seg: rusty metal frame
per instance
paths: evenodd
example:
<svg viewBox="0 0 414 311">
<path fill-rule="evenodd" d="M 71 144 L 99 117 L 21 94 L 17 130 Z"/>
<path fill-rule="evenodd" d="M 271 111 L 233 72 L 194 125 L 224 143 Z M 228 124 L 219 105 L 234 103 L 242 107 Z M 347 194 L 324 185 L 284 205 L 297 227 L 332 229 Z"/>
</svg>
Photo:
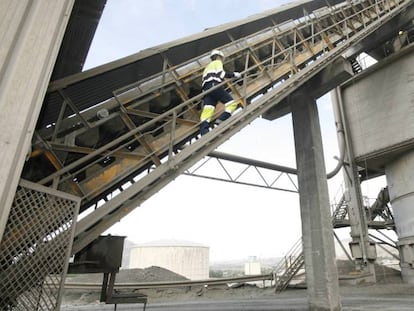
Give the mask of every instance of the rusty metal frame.
<svg viewBox="0 0 414 311">
<path fill-rule="evenodd" d="M 176 85 L 180 84 L 185 82 L 182 77 L 177 76 L 177 68 L 171 68 L 168 64 L 168 59 L 164 58 L 167 63 L 167 72 L 162 72 L 162 81 L 165 81 L 159 86 L 154 89 L 150 89 L 146 92 L 140 91 L 140 96 L 145 96 L 152 92 L 156 91 L 165 90 L 166 86 L 170 85 L 171 81 L 167 81 L 166 76 L 172 76 L 172 83 Z M 124 102 L 121 98 L 123 94 L 130 93 L 132 88 L 135 92 L 137 90 L 141 90 L 141 85 L 144 85 L 150 81 L 154 79 L 154 76 L 147 79 L 126 87 L 119 90 L 114 91 L 114 97 L 116 101 L 119 105 L 121 101 L 123 106 L 127 106 L 129 110 L 135 108 L 135 104 L 131 102 L 131 98 L 127 99 L 130 104 Z M 301 40 L 294 43 L 296 44 L 292 47 L 285 48 L 278 53 L 276 53 L 273 49 L 272 54 L 272 58 L 264 60 L 263 62 L 274 62 L 274 59 L 288 51 L 288 55 L 291 55 L 291 75 L 298 71 L 297 70 L 295 62 L 293 58 L 294 53 L 298 50 L 297 47 L 299 45 L 307 45 L 307 49 L 309 50 L 309 42 L 305 40 Z M 160 163 L 155 156 L 156 152 L 150 148 L 145 148 L 147 152 L 147 156 L 151 158 L 158 166 Z M 296 40 L 296 34 L 301 31 L 299 26 L 295 24 L 294 28 L 289 32 L 289 30 L 283 31 L 286 33 L 293 34 Z M 330 28 L 325 28 L 318 32 L 313 35 L 317 37 L 321 35 L 326 38 L 329 35 L 323 36 L 323 34 L 328 32 Z M 202 96 L 198 96 L 189 100 L 184 101 L 184 103 L 192 104 L 194 108 L 194 101 L 200 101 Z M 243 102 L 247 102 L 245 90 L 246 84 L 245 82 L 243 89 L 242 96 L 239 97 Z M 262 67 L 262 63 L 258 63 L 248 69 L 250 70 Z M 184 64 L 180 67 L 185 67 L 195 62 L 192 60 Z M 247 51 L 254 53 L 252 47 L 247 44 Z M 351 19 L 358 15 L 356 13 L 347 17 Z M 273 38 L 272 44 L 279 42 L 277 38 Z M 86 127 L 84 130 L 80 129 L 76 130 L 79 133 L 86 130 Z M 131 122 L 128 122 L 130 128 L 132 131 Z M 179 105 L 180 109 L 186 108 L 183 106 Z M 157 117 L 153 120 L 160 121 Z M 141 129 L 140 131 L 145 132 L 145 129 Z M 338 25 L 335 24 L 331 27 L 335 27 Z M 243 38 L 243 41 L 246 42 L 246 38 Z M 330 40 L 328 39 L 329 44 L 332 44 Z M 283 48 L 278 44 L 279 49 Z M 188 72 L 183 75 L 188 76 Z M 244 78 L 248 77 L 247 73 Z M 232 87 L 235 91 L 237 88 Z M 279 36 L 283 36 L 283 32 Z M 312 37 L 312 41 L 314 41 L 314 37 Z M 306 25 L 302 27 L 309 27 Z M 237 50 L 236 53 L 240 53 Z M 176 74 L 172 74 L 173 71 Z M 315 23 L 313 21 L 312 25 Z M 171 150 L 168 152 L 171 153 Z M 238 42 L 234 42 L 237 44 Z M 86 119 L 84 119 L 87 123 Z"/>
<path fill-rule="evenodd" d="M 281 85 L 273 88 L 267 93 L 250 103 L 242 112 L 237 114 L 208 134 L 202 137 L 195 143 L 187 146 L 173 157 L 134 183 L 129 187 L 80 221 L 77 227 L 77 239 L 75 243 L 74 251 L 81 248 L 97 235 L 111 226 L 179 175 L 183 173 L 200 159 L 211 152 L 218 146 L 264 112 L 298 88 L 309 79 L 342 54 L 349 48 L 357 43 L 385 22 L 390 19 L 411 4 L 411 1 L 401 1 L 401 5 L 390 13 L 386 13 L 379 19 L 345 41 L 341 41 L 339 45 L 309 64 L 290 79 L 285 80 Z M 109 213 L 112 217 L 106 217 Z"/>
<path fill-rule="evenodd" d="M 352 46 L 410 4 L 409 0 L 378 0 L 374 3 L 364 0 L 348 2 L 318 10 L 298 20 L 285 22 L 220 47 L 228 56 L 226 60 L 227 64 L 238 61 L 244 65 L 243 85 L 239 86 L 236 81 L 225 81 L 220 86 L 229 87 L 245 107 L 224 124 L 205 136 L 193 142 L 198 132 L 198 121 L 194 114 L 206 93 L 202 93 L 187 99 L 181 95 L 183 85 L 199 83 L 202 71 L 208 60 L 207 53 L 177 66 L 170 66 L 168 58 L 159 51 L 164 60 L 164 71 L 153 76 L 113 91 L 114 97 L 86 111 L 80 112 L 81 122 L 75 118 L 60 120 L 52 127 L 38 133 L 46 143 L 37 142 L 34 154 L 39 152 L 39 148 L 51 149 L 55 146 L 67 152 L 88 153 L 40 180 L 38 184 L 54 186 L 61 190 L 71 192 L 71 184 L 75 182 L 83 194 L 83 206 L 92 205 L 109 194 L 111 189 L 119 188 L 132 179 L 134 184 L 95 210 L 92 217 L 86 216 L 79 226 L 77 248 L 110 226 L 175 177 L 184 172 L 228 138 L 295 90 Z M 68 139 L 121 117 L 129 130 L 102 147 L 86 149 L 64 144 Z M 173 108 L 159 114 L 149 115 L 142 105 L 159 98 L 168 92 L 177 93 L 182 102 Z M 136 124 L 130 119 L 142 110 L 149 120 L 142 124 Z M 123 156 L 130 145 L 140 143 L 133 153 L 141 155 L 136 158 Z M 107 108 L 109 114 L 107 118 L 96 120 L 96 111 Z M 271 48 L 269 55 L 259 60 L 259 49 L 265 47 Z M 158 167 L 138 180 L 134 178 L 154 164 Z M 114 160 L 107 165 L 102 165 L 109 156 Z M 377 13 L 377 19 L 367 17 L 372 15 L 374 8 Z M 81 180 L 76 177 L 83 173 L 87 176 Z M 337 33 L 338 26 L 343 30 L 342 36 Z M 87 235 L 82 231 L 94 227 Z M 358 5 L 358 12 L 353 11 L 354 5 Z M 385 3 L 382 10 L 377 3 Z"/>
</svg>

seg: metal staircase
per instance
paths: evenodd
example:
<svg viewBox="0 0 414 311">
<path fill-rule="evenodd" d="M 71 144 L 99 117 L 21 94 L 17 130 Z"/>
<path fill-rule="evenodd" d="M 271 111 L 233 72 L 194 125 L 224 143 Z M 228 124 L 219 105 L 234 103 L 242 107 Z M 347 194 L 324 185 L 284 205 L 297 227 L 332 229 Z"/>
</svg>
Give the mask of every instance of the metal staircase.
<svg viewBox="0 0 414 311">
<path fill-rule="evenodd" d="M 365 205 L 365 209 L 368 228 L 375 229 L 394 229 L 394 221 L 391 209 L 388 205 L 390 201 L 387 187 L 384 187 L 379 193 L 376 199 L 371 206 L 368 201 Z M 345 198 L 345 194 L 343 194 L 340 199 L 335 208 L 333 212 L 332 219 L 333 224 L 334 228 L 346 227 L 350 225 L 350 221 L 348 215 L 348 203 Z"/>
<path fill-rule="evenodd" d="M 363 70 L 361 66 L 356 58 L 351 58 L 350 61 L 352 68 L 353 72 L 356 74 L 362 72 L 362 70 Z"/>
<path fill-rule="evenodd" d="M 88 94 L 81 98 L 67 87 L 70 82 L 51 84 L 47 97 L 61 107 L 55 119 L 43 124 L 35 133 L 29 160 L 26 164 L 22 178 L 82 197 L 81 213 L 88 214 L 77 222 L 73 254 L 79 251 L 131 211 L 221 144 L 297 89 L 375 31 L 413 4 L 410 0 L 362 0 L 358 1 L 347 1 L 308 12 L 302 17 L 269 27 L 216 48 L 220 48 L 226 55 L 225 68 L 242 72 L 242 78 L 236 81 L 227 81 L 222 84 L 229 88 L 242 107 L 227 121 L 203 137 L 198 137 L 198 121 L 203 95 L 200 91 L 201 74 L 204 67 L 209 61 L 207 52 L 173 66 L 165 50 L 157 52 L 163 64 L 162 70 L 121 88 L 111 90 L 112 97 L 80 111 L 77 102 L 88 103 Z M 88 78 L 82 86 L 88 88 Z"/>
<path fill-rule="evenodd" d="M 286 289 L 293 278 L 299 271 L 304 265 L 304 255 L 302 247 L 302 239 L 299 239 L 288 252 L 284 257 L 278 264 L 273 271 L 273 279 L 275 283 L 275 292 L 280 292 Z"/>
<path fill-rule="evenodd" d="M 275 268 L 273 274 L 274 274 L 273 278 L 275 282 L 275 291 L 280 292 L 286 289 L 291 281 L 304 265 L 305 261 L 302 246 L 302 239 L 300 239 L 293 246 Z M 388 229 L 394 227 L 392 212 L 388 206 L 389 201 L 388 188 L 383 188 L 379 193 L 374 203 L 366 209 L 368 224 L 370 228 L 375 229 L 386 238 L 390 239 L 378 230 L 380 229 Z M 332 214 L 332 218 L 333 228 L 340 228 L 350 225 L 348 215 L 348 205 L 344 195 L 342 195 Z M 370 234 L 370 237 L 375 240 L 377 244 L 386 251 L 390 252 L 382 245 L 385 244 L 390 247 L 397 248 L 395 242 L 388 242 L 376 236 Z M 394 253 L 389 253 L 394 257 L 396 257 Z"/>
<path fill-rule="evenodd" d="M 345 199 L 345 195 L 343 194 L 340 199 L 338 203 L 337 202 L 336 207 L 332 214 L 333 223 L 335 228 L 338 228 L 344 226 L 349 226 L 349 219 L 347 218 L 348 214 L 348 205 Z"/>
</svg>

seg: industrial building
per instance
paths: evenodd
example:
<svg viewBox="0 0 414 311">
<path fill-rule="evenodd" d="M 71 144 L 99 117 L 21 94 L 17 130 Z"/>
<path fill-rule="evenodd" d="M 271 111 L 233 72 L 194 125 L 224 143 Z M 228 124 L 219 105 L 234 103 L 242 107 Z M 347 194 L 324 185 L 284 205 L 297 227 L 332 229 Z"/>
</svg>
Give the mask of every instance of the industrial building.
<svg viewBox="0 0 414 311">
<path fill-rule="evenodd" d="M 369 230 L 395 229 L 398 236 L 397 247 L 403 281 L 414 285 L 414 181 L 412 174 L 414 167 L 413 76 L 414 0 L 302 0 L 146 50 L 84 72 L 82 66 L 106 0 L 64 0 L 26 1 L 4 0 L 0 5 L 2 45 L 0 51 L 0 114 L 2 129 L 0 136 L 0 309 L 33 310 L 58 310 L 67 271 L 104 273 L 102 300 L 110 304 L 123 299 L 112 290 L 121 262 L 122 240 L 101 237 L 104 232 L 204 157 L 213 157 L 296 176 L 299 196 L 303 238 L 292 249 L 290 266 L 274 274 L 278 284 L 285 286 L 296 272 L 304 265 L 306 273 L 309 310 L 342 310 L 334 250 L 334 228 L 350 227 L 350 258 L 367 281 L 375 282 L 376 248 L 382 244 L 370 235 Z M 219 152 L 214 150 L 260 116 L 270 122 L 291 113 L 295 142 L 296 169 Z M 202 103 L 201 76 L 211 50 L 218 48 L 226 54 L 225 66 L 242 74 L 239 80 L 229 80 L 222 83 L 238 101 L 240 108 L 233 116 L 204 136 L 199 136 L 199 120 Z M 341 152 L 337 169 L 326 173 L 316 99 L 331 91 Z M 388 186 L 371 206 L 364 205 L 361 193 L 361 182 L 385 174 Z M 340 171 L 344 172 L 346 190 L 331 216 L 327 180 Z M 366 68 L 357 61 L 363 52 L 377 60 L 376 66 Z M 192 254 L 205 268 L 206 248 L 199 248 Z M 116 248 L 112 248 L 110 239 L 116 241 Z M 189 251 L 183 247 L 180 257 Z"/>
<path fill-rule="evenodd" d="M 248 260 L 244 265 L 244 274 L 247 275 L 256 275 L 261 274 L 261 265 L 256 256 L 249 256 Z"/>
</svg>

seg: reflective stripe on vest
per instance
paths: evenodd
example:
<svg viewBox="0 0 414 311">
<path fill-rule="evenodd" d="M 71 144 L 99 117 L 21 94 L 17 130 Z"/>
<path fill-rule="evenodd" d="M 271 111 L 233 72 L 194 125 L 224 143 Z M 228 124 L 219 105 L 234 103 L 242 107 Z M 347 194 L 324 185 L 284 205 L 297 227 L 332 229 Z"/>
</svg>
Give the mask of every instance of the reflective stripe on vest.
<svg viewBox="0 0 414 311">
<path fill-rule="evenodd" d="M 202 84 L 204 87 L 204 84 L 211 81 L 215 81 L 219 83 L 221 83 L 223 80 L 225 76 L 225 72 L 223 68 L 223 64 L 222 61 L 218 60 L 214 60 L 208 64 L 204 70 L 202 78 Z"/>
</svg>

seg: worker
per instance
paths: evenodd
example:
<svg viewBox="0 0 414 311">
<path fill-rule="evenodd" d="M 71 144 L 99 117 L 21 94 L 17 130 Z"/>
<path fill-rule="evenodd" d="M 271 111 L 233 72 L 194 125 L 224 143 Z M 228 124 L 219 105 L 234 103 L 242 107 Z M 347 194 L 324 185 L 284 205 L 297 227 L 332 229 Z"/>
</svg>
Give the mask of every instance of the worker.
<svg viewBox="0 0 414 311">
<path fill-rule="evenodd" d="M 203 100 L 203 107 L 200 118 L 200 134 L 204 135 L 209 132 L 210 123 L 215 111 L 216 106 L 219 101 L 225 105 L 225 111 L 219 116 L 215 122 L 215 126 L 228 119 L 237 107 L 237 103 L 229 93 L 221 86 L 206 94 Z M 224 54 L 219 50 L 216 49 L 211 52 L 210 57 L 211 61 L 204 70 L 202 78 L 202 90 L 206 91 L 224 81 L 224 78 L 240 78 L 241 74 L 238 72 L 230 72 L 223 69 Z"/>
</svg>

